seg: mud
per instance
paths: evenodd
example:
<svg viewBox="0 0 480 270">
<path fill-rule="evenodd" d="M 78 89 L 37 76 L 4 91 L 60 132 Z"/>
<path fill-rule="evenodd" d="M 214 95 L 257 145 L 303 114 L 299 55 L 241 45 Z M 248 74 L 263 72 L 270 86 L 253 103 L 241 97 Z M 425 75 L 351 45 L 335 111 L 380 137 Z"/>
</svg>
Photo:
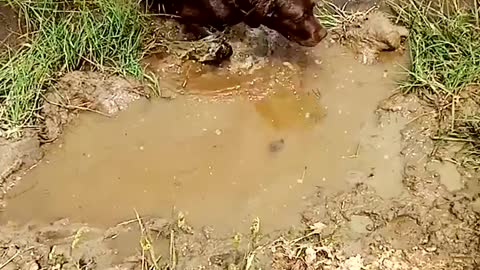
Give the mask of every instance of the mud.
<svg viewBox="0 0 480 270">
<path fill-rule="evenodd" d="M 136 82 L 129 81 L 116 76 L 105 75 L 100 73 L 76 71 L 76 72 L 69 73 L 59 79 L 55 86 L 50 89 L 45 96 L 43 105 L 41 110 L 43 129 L 40 133 L 45 140 L 50 141 L 57 139 L 59 135 L 63 133 L 63 128 L 71 121 L 77 117 L 79 112 L 84 111 L 97 113 L 106 116 L 112 116 L 116 114 L 120 111 L 125 110 L 129 104 L 145 96 L 144 87 Z"/>
<path fill-rule="evenodd" d="M 13 186 L 15 182 L 21 179 L 21 172 L 25 171 L 35 165 L 40 161 L 44 154 L 40 147 L 40 142 L 36 137 L 33 136 L 13 141 L 11 140 L 0 139 L 0 153 L 2 153 L 0 157 L 0 184 L 2 187 L 2 198 L 9 189 Z"/>
<path fill-rule="evenodd" d="M 389 259 L 382 262 L 383 265 L 392 269 L 412 269 L 412 267 L 420 267 L 430 269 L 474 269 L 478 266 L 479 252 L 479 239 L 478 235 L 479 217 L 473 210 L 474 198 L 463 189 L 452 193 L 448 185 L 441 181 L 440 176 L 456 174 L 456 168 L 444 167 L 439 171 L 432 170 L 427 164 L 428 156 L 433 149 L 432 141 L 426 138 L 436 131 L 431 128 L 434 117 L 426 117 L 419 102 L 412 97 L 395 100 L 395 114 L 407 112 L 413 120 L 401 130 L 403 139 L 402 148 L 404 167 L 403 185 L 410 191 L 388 201 L 380 198 L 368 185 L 360 184 L 352 191 L 330 197 L 319 194 L 321 203 L 304 213 L 304 220 L 307 224 L 324 223 L 325 227 L 321 234 L 321 239 L 334 239 L 335 244 L 342 243 L 340 250 L 346 251 L 345 255 L 349 257 L 364 253 L 362 256 L 364 264 L 374 266 L 377 258 L 370 256 L 374 254 L 378 255 L 387 250 L 394 253 L 401 249 L 404 257 L 396 257 L 396 262 Z M 413 114 L 404 108 L 416 103 L 418 108 Z M 383 112 L 380 117 L 388 121 L 391 116 Z M 362 230 L 353 230 L 348 226 L 362 227 Z M 421 121 L 414 115 L 423 115 Z"/>
<path fill-rule="evenodd" d="M 348 47 L 356 54 L 358 59 L 364 64 L 373 64 L 379 61 L 378 57 L 381 52 L 390 51 L 405 51 L 405 42 L 408 37 L 408 31 L 405 27 L 391 23 L 393 19 L 388 13 L 382 11 L 374 5 L 363 11 L 358 11 L 362 4 L 350 6 L 348 1 L 343 5 L 341 9 L 326 2 L 322 2 L 319 9 L 323 15 L 321 17 L 328 21 L 336 24 L 330 31 L 329 39 Z"/>
<path fill-rule="evenodd" d="M 400 48 L 394 52 L 383 52 L 385 43 L 396 49 L 397 32 L 394 42 L 376 37 L 373 61 L 357 61 L 355 48 L 325 43 L 309 51 L 287 43 L 280 36 L 261 30 L 245 31 L 239 28 L 230 43 L 234 50 L 231 61 L 215 67 L 177 61 L 162 54 L 146 59 L 145 63 L 152 75 L 152 85 L 165 99 L 145 99 L 146 87 L 120 78 L 87 72 L 68 73 L 47 94 L 41 113 L 44 125 L 38 137 L 0 144 L 0 175 L 8 205 L 1 214 L 0 239 L 0 269 L 141 269 L 166 267 L 183 269 L 478 269 L 480 261 L 480 186 L 476 172 L 458 169 L 458 163 L 452 163 L 450 147 L 436 147 L 431 139 L 439 131 L 435 113 L 413 96 L 390 96 L 400 75 L 396 74 L 407 61 Z M 463 113 L 470 115 L 477 110 L 474 103 Z M 135 217 L 135 210 L 143 217 Z"/>
<path fill-rule="evenodd" d="M 0 52 L 9 47 L 16 45 L 19 33 L 19 28 L 17 15 L 15 13 L 4 1 L 0 1 L 0 26 L 1 24 L 0 31 Z"/>
<path fill-rule="evenodd" d="M 388 133 L 377 129 L 370 116 L 379 101 L 388 96 L 395 83 L 395 74 L 405 60 L 400 55 L 394 61 L 366 69 L 361 63 L 355 63 L 351 53 L 339 46 L 310 51 L 311 62 L 322 61 L 322 70 L 318 71 L 319 64 L 314 64 L 302 70 L 296 62 L 287 63 L 274 60 L 252 74 L 241 73 L 229 75 L 223 69 L 204 71 L 190 75 L 181 95 L 172 100 L 144 100 L 131 105 L 130 109 L 109 120 L 98 114 L 82 115 L 64 134 L 61 140 L 50 145 L 46 158 L 25 177 L 19 187 L 10 193 L 5 218 L 20 221 L 38 220 L 45 222 L 60 217 L 70 217 L 72 221 L 107 227 L 131 216 L 134 208 L 142 214 L 169 216 L 173 208 L 185 211 L 192 225 L 199 227 L 211 225 L 219 232 L 243 231 L 255 216 L 259 216 L 267 230 L 287 229 L 293 225 L 306 200 L 302 198 L 318 185 L 330 192 L 346 189 L 362 179 L 354 179 L 356 174 L 376 174 L 368 178 L 382 196 L 390 197 L 401 191 L 401 166 L 396 162 L 399 142 L 394 128 Z M 178 79 L 166 73 L 158 73 L 164 84 L 183 85 L 183 72 Z M 167 63 L 154 58 L 148 61 L 152 70 L 161 70 Z M 284 143 L 281 151 L 270 152 L 271 144 L 283 139 Z M 351 158 L 360 143 L 362 156 Z M 382 166 L 386 158 L 392 160 L 392 165 Z M 384 78 L 385 69 L 390 72 L 390 77 Z M 31 201 L 36 201 L 39 207 L 29 205 Z M 390 181 L 379 181 L 384 177 Z"/>
</svg>

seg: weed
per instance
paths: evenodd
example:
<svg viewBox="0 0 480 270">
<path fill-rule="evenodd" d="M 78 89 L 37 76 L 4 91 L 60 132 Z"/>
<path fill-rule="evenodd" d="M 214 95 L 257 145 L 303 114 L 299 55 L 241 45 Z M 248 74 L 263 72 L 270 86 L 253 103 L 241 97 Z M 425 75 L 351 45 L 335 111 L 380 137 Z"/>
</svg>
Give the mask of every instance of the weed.
<svg viewBox="0 0 480 270">
<path fill-rule="evenodd" d="M 478 168 L 480 164 L 480 120 L 478 116 L 480 112 L 480 89 L 478 85 L 480 81 L 480 13 L 477 5 L 470 6 L 462 5 L 459 0 L 451 1 L 440 0 L 436 1 L 401 0 L 390 2 L 390 5 L 397 14 L 399 22 L 403 23 L 410 29 L 409 44 L 411 58 L 410 79 L 402 83 L 401 87 L 405 93 L 415 93 L 421 97 L 437 110 L 441 124 L 436 139 L 443 141 L 460 141 L 465 143 L 463 162 Z M 477 104 L 471 104 L 470 100 L 476 100 Z"/>
<path fill-rule="evenodd" d="M 139 62 L 142 57 L 142 45 L 149 28 L 147 24 L 134 1 L 120 0 L 77 0 L 73 1 L 61 0 L 7 0 L 8 4 L 18 11 L 21 22 L 26 33 L 22 38 L 25 42 L 18 48 L 4 51 L 0 58 L 0 123 L 0 129 L 5 134 L 15 133 L 23 127 L 35 124 L 36 112 L 41 104 L 40 97 L 42 90 L 60 74 L 85 67 L 89 67 L 94 69 L 139 78 L 143 77 L 143 70 Z"/>
</svg>

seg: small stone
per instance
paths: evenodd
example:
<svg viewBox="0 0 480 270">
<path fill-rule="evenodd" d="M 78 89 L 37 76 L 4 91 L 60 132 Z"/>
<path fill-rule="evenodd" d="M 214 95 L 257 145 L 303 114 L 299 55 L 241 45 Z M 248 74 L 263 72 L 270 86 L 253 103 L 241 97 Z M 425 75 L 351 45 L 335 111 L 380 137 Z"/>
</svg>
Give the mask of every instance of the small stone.
<svg viewBox="0 0 480 270">
<path fill-rule="evenodd" d="M 273 141 L 269 144 L 269 151 L 273 153 L 276 152 L 278 152 L 284 148 L 285 143 L 284 139 L 281 139 Z"/>
<path fill-rule="evenodd" d="M 310 266 L 311 265 L 316 261 L 316 251 L 311 247 L 307 247 L 307 249 L 305 251 L 305 263 Z"/>
</svg>

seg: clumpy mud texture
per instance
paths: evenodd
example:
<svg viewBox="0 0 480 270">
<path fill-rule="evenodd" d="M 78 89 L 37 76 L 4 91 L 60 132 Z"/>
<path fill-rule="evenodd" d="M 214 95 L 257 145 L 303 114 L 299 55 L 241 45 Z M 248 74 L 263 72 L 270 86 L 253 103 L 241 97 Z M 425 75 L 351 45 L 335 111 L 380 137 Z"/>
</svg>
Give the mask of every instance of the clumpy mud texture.
<svg viewBox="0 0 480 270">
<path fill-rule="evenodd" d="M 83 224 L 71 224 L 66 220 L 61 220 L 49 225 L 40 227 L 33 225 L 21 227 L 13 225 L 5 225 L 0 228 L 0 242 L 2 258 L 2 268 L 7 269 L 26 269 L 30 270 L 37 269 L 106 269 L 112 265 L 113 250 L 107 248 L 103 238 L 103 231 L 95 228 L 91 228 Z"/>
<path fill-rule="evenodd" d="M 77 116 L 79 111 L 86 111 L 99 113 L 106 116 L 111 116 L 127 108 L 128 104 L 136 100 L 145 95 L 143 87 L 137 83 L 125 80 L 119 77 L 106 75 L 94 72 L 85 72 L 78 71 L 69 73 L 59 79 L 57 83 L 47 92 L 41 112 L 44 120 L 44 129 L 43 134 L 46 140 L 54 140 L 61 134 L 64 126 Z"/>
<path fill-rule="evenodd" d="M 8 223 L 0 228 L 0 257 L 2 269 L 26 269 L 30 270 L 37 269 L 142 269 L 142 263 L 147 260 L 147 256 L 141 256 L 141 251 L 138 255 L 134 253 L 130 256 L 122 255 L 122 250 L 130 250 L 130 247 L 117 249 L 112 247 L 112 243 L 132 234 L 139 239 L 143 233 L 146 241 L 152 240 L 151 244 L 155 244 L 154 238 L 146 237 L 148 235 L 155 235 L 156 240 L 159 236 L 168 237 L 170 232 L 175 233 L 183 228 L 172 221 L 155 218 L 139 218 L 119 224 L 106 230 L 92 227 L 87 224 L 73 223 L 66 219 L 62 219 L 49 224 L 31 224 L 20 226 Z M 142 246 L 140 244 L 131 246 L 131 251 L 141 250 Z M 159 255 L 157 264 L 164 264 L 164 260 Z M 153 254 L 158 250 L 146 250 Z"/>
<path fill-rule="evenodd" d="M 405 51 L 404 43 L 408 36 L 408 30 L 402 26 L 393 24 L 392 20 L 387 13 L 385 13 L 377 8 L 373 7 L 366 11 L 349 12 L 342 10 L 329 11 L 328 4 L 324 4 L 328 6 L 320 10 L 320 17 L 326 16 L 327 20 L 332 20 L 336 25 L 330 29 L 330 38 L 347 46 L 353 50 L 359 57 L 360 61 L 365 64 L 372 64 L 378 61 L 379 53 L 386 51 Z"/>
<path fill-rule="evenodd" d="M 402 42 L 408 37 L 408 32 L 406 28 L 392 24 L 385 14 L 378 12 L 372 12 L 365 18 L 360 28 L 353 28 L 345 32 L 345 36 L 343 37 L 355 51 L 361 54 L 362 62 L 366 64 L 371 64 L 378 58 L 378 54 L 383 51 L 394 51 L 402 48 Z"/>
<path fill-rule="evenodd" d="M 40 142 L 36 137 L 32 136 L 31 137 L 27 137 L 17 140 L 10 140 L 0 139 L 0 185 L 2 188 L 2 197 L 7 190 L 11 188 L 17 177 L 20 178 L 19 172 L 28 169 L 37 163 L 43 156 L 43 152 L 40 147 Z"/>
<path fill-rule="evenodd" d="M 366 183 L 359 183 L 352 191 L 329 196 L 318 195 L 317 204 L 303 214 L 305 223 L 314 227 L 322 224 L 319 240 L 331 254 L 331 249 L 342 250 L 342 255 L 358 264 L 356 269 L 376 269 L 383 266 L 389 269 L 442 269 L 474 269 L 478 268 L 480 249 L 480 238 L 478 234 L 480 217 L 473 207 L 475 202 L 473 197 L 462 191 L 450 193 L 447 186 L 443 185 L 437 172 L 427 169 L 428 156 L 433 149 L 433 142 L 427 137 L 435 131 L 433 123 L 435 117 L 426 115 L 415 97 L 401 97 L 388 105 L 384 104 L 383 109 L 410 116 L 411 122 L 401 131 L 404 143 L 402 151 L 405 166 L 403 184 L 409 190 L 397 198 L 386 201 L 378 196 Z M 380 113 L 381 121 L 391 119 L 388 114 Z M 283 263 L 293 263 L 284 254 L 281 258 Z M 418 106 L 413 112 L 409 110 L 414 103 Z M 343 259 L 335 264 L 346 264 Z M 312 243 L 306 242 L 307 247 L 312 248 Z M 331 261 L 339 260 L 330 256 Z"/>
<path fill-rule="evenodd" d="M 0 52 L 6 48 L 15 45 L 18 33 L 18 19 L 14 11 L 2 1 L 0 1 Z"/>
<path fill-rule="evenodd" d="M 154 31 L 155 35 L 150 43 L 147 47 L 152 52 L 167 57 L 171 61 L 195 61 L 199 63 L 218 65 L 223 61 L 228 60 L 233 52 L 232 47 L 224 34 L 219 32 L 213 33 L 204 37 L 191 37 L 191 33 L 185 32 L 181 24 L 174 20 L 160 17 L 153 20 Z"/>
</svg>

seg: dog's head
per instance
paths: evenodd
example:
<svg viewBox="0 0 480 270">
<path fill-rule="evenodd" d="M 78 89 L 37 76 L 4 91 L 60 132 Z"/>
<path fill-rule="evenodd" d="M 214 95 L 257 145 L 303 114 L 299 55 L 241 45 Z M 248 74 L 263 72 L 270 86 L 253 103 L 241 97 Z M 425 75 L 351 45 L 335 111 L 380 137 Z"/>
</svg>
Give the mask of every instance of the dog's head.
<svg viewBox="0 0 480 270">
<path fill-rule="evenodd" d="M 327 30 L 322 26 L 314 15 L 314 10 L 315 4 L 313 0 L 260 0 L 263 1 L 271 1 L 266 14 L 260 23 L 278 32 L 290 40 L 296 42 L 301 45 L 311 47 L 315 46 L 327 36 Z"/>
</svg>

